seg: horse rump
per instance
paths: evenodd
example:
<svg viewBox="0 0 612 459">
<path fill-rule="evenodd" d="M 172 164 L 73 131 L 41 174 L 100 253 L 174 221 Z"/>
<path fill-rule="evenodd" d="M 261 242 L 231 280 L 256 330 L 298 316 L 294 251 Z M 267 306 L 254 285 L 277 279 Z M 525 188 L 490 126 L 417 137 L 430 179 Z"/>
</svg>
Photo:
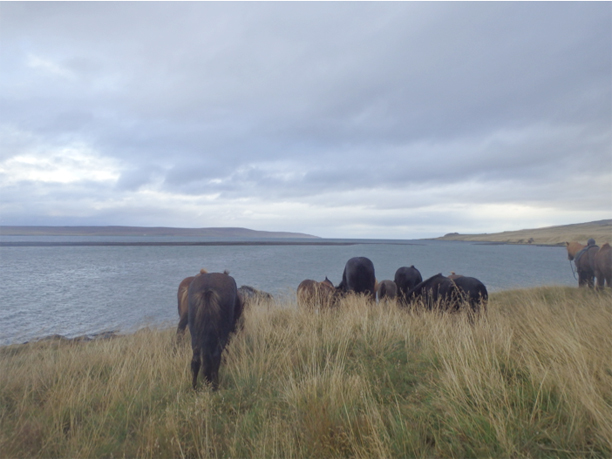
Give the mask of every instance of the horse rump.
<svg viewBox="0 0 612 459">
<path fill-rule="evenodd" d="M 383 280 L 377 284 L 376 288 L 376 292 L 379 302 L 388 301 L 392 301 L 396 299 L 397 295 L 397 290 L 398 292 L 397 286 L 394 281 L 388 280 Z"/>
<path fill-rule="evenodd" d="M 348 260 L 345 266 L 341 282 L 336 290 L 346 293 L 353 292 L 359 294 L 363 294 L 375 301 L 375 286 L 376 282 L 374 265 L 371 260 L 365 257 L 355 257 Z"/>
<path fill-rule="evenodd" d="M 608 288 L 612 287 L 612 248 L 609 243 L 604 243 L 594 256 L 594 273 L 598 283 L 596 285 L 598 289 L 604 288 L 607 284 Z"/>
<path fill-rule="evenodd" d="M 407 293 L 413 288 L 423 281 L 421 274 L 412 264 L 410 267 L 399 267 L 395 274 L 394 281 L 398 290 L 398 295 L 402 303 L 407 304 Z"/>
<path fill-rule="evenodd" d="M 472 313 L 485 312 L 488 301 L 488 292 L 485 285 L 479 280 L 473 277 L 454 275 L 453 281 L 457 287 L 459 292 L 461 301 L 468 305 Z"/>
<path fill-rule="evenodd" d="M 460 304 L 460 296 L 458 288 L 452 280 L 439 273 L 423 281 L 408 291 L 406 295 L 406 303 L 402 306 L 412 305 L 420 303 L 428 310 L 449 311 L 454 311 L 459 310 Z"/>
<path fill-rule="evenodd" d="M 300 283 L 297 289 L 297 299 L 299 307 L 308 309 L 327 308 L 333 307 L 335 303 L 335 289 L 332 283 L 326 277 L 324 281 L 320 282 L 310 279 L 306 279 Z"/>
</svg>

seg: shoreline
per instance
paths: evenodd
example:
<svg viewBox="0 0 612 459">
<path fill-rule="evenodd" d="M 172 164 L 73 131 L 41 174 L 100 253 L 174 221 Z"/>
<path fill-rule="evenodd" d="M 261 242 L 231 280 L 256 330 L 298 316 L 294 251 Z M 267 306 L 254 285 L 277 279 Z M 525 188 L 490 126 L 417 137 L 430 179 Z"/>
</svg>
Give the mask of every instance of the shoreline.
<svg viewBox="0 0 612 459">
<path fill-rule="evenodd" d="M 163 332 L 176 329 L 176 323 L 168 320 L 162 323 L 143 325 L 134 329 L 120 330 L 122 329 L 106 330 L 102 330 L 98 332 L 81 334 L 71 337 L 56 333 L 32 338 L 27 341 L 17 341 L 5 344 L 0 344 L 0 349 L 12 346 L 23 346 L 51 342 L 66 344 L 81 344 L 96 341 L 105 341 L 130 336 L 145 330 Z M 490 293 L 493 295 L 500 296 L 515 293 L 534 291 L 544 289 L 554 290 L 565 289 L 574 290 L 576 287 L 550 284 L 532 287 L 520 288 L 511 288 Z"/>
<path fill-rule="evenodd" d="M 126 246 L 248 246 L 252 245 L 271 246 L 313 245 L 324 245 L 333 246 L 354 245 L 358 242 L 341 242 L 293 241 L 174 241 L 170 242 L 158 241 L 136 241 L 132 242 L 126 241 L 54 241 L 0 241 L 0 247 L 40 247 L 103 246 L 117 246 L 121 247 Z"/>
<path fill-rule="evenodd" d="M 128 246 L 234 246 L 346 246 L 366 244 L 414 245 L 419 245 L 413 241 L 405 242 L 378 240 L 367 241 L 363 240 L 349 241 L 264 241 L 256 240 L 254 241 L 132 241 L 35 241 L 0 241 L 0 247 L 79 247 L 98 246 L 102 247 L 113 246 L 123 247 Z"/>
<path fill-rule="evenodd" d="M 403 241 L 395 239 L 375 239 L 341 240 L 337 241 L 331 240 L 309 240 L 301 241 L 275 240 L 271 241 L 263 240 L 249 240 L 191 241 L 0 241 L 0 247 L 129 247 L 166 246 L 170 247 L 189 246 L 342 246 L 365 245 L 420 245 L 419 241 L 462 242 L 483 245 L 525 245 L 541 247 L 562 247 L 566 244 L 562 242 L 538 242 L 496 241 L 481 239 L 467 239 L 441 237 L 435 238 L 414 239 Z"/>
</svg>

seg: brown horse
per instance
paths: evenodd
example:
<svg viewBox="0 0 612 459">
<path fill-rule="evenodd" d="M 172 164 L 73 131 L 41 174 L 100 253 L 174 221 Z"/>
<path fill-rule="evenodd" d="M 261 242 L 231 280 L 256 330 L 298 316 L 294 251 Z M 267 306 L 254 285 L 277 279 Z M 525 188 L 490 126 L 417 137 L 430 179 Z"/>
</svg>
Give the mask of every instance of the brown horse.
<svg viewBox="0 0 612 459">
<path fill-rule="evenodd" d="M 184 335 L 186 328 L 188 324 L 188 290 L 191 283 L 197 276 L 207 273 L 206 269 L 201 269 L 199 274 L 195 276 L 191 276 L 183 279 L 179 285 L 177 294 L 178 304 L 178 312 L 180 320 L 177 329 L 177 337 Z"/>
<path fill-rule="evenodd" d="M 306 279 L 300 283 L 297 289 L 297 293 L 298 307 L 305 308 L 315 309 L 319 307 L 323 309 L 328 309 L 335 305 L 335 289 L 332 282 L 326 277 L 324 281 L 318 282 L 311 279 Z"/>
<path fill-rule="evenodd" d="M 612 285 L 612 248 L 609 243 L 605 243 L 594 256 L 594 271 L 597 282 L 597 288 L 604 288 L 605 284 L 609 289 Z"/>
<path fill-rule="evenodd" d="M 213 390 L 217 390 L 219 383 L 219 368 L 221 363 L 223 351 L 230 339 L 231 334 L 235 332 L 243 311 L 243 307 L 234 278 L 225 273 L 208 273 L 197 275 L 188 288 L 188 298 L 189 304 L 188 321 L 191 337 L 193 354 L 191 363 L 192 377 L 192 387 L 196 389 L 199 370 L 202 368 L 205 381 L 211 384 Z"/>
<path fill-rule="evenodd" d="M 578 279 L 579 287 L 585 287 L 583 286 L 593 287 L 595 274 L 594 265 L 594 257 L 599 249 L 599 247 L 595 245 L 593 240 L 589 240 L 589 244 L 585 245 L 575 242 L 566 242 L 566 247 L 569 261 L 574 261 L 574 264 L 578 273 Z"/>
</svg>

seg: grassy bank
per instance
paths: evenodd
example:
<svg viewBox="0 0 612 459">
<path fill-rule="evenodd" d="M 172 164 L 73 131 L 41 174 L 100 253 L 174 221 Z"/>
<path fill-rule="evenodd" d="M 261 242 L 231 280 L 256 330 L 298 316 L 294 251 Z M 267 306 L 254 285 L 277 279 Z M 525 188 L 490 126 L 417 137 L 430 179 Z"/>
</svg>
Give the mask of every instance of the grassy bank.
<svg viewBox="0 0 612 459">
<path fill-rule="evenodd" d="M 42 342 L 0 348 L 0 449 L 3 457 L 477 457 L 611 457 L 612 448 L 612 294 L 569 288 L 543 288 L 492 294 L 487 317 L 472 326 L 463 317 L 401 311 L 394 307 L 371 307 L 355 299 L 338 310 L 320 315 L 296 310 L 291 304 L 257 305 L 246 312 L 246 329 L 231 342 L 221 372 L 221 390 L 215 393 L 205 390 L 195 393 L 190 386 L 189 364 L 191 352 L 188 342 L 173 350 L 174 331 L 145 331 L 111 340 L 84 343 Z"/>
<path fill-rule="evenodd" d="M 612 243 L 612 220 L 604 220 L 595 222 L 559 226 L 515 231 L 507 231 L 499 233 L 487 234 L 467 234 L 451 233 L 439 238 L 441 240 L 448 240 L 521 244 L 562 245 L 566 242 L 577 241 L 585 245 L 589 238 L 594 238 L 599 245 L 606 243 Z"/>
</svg>

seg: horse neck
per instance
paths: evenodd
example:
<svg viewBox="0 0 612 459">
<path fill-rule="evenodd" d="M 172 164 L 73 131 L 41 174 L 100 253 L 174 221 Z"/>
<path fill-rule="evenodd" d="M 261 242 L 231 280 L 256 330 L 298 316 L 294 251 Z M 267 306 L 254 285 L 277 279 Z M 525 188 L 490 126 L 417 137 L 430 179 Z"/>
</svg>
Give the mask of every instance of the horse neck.
<svg viewBox="0 0 612 459">
<path fill-rule="evenodd" d="M 568 245 L 567 246 L 567 251 L 571 258 L 574 259 L 578 252 L 579 252 L 587 246 L 583 245 L 577 242 L 573 242 Z"/>
</svg>

